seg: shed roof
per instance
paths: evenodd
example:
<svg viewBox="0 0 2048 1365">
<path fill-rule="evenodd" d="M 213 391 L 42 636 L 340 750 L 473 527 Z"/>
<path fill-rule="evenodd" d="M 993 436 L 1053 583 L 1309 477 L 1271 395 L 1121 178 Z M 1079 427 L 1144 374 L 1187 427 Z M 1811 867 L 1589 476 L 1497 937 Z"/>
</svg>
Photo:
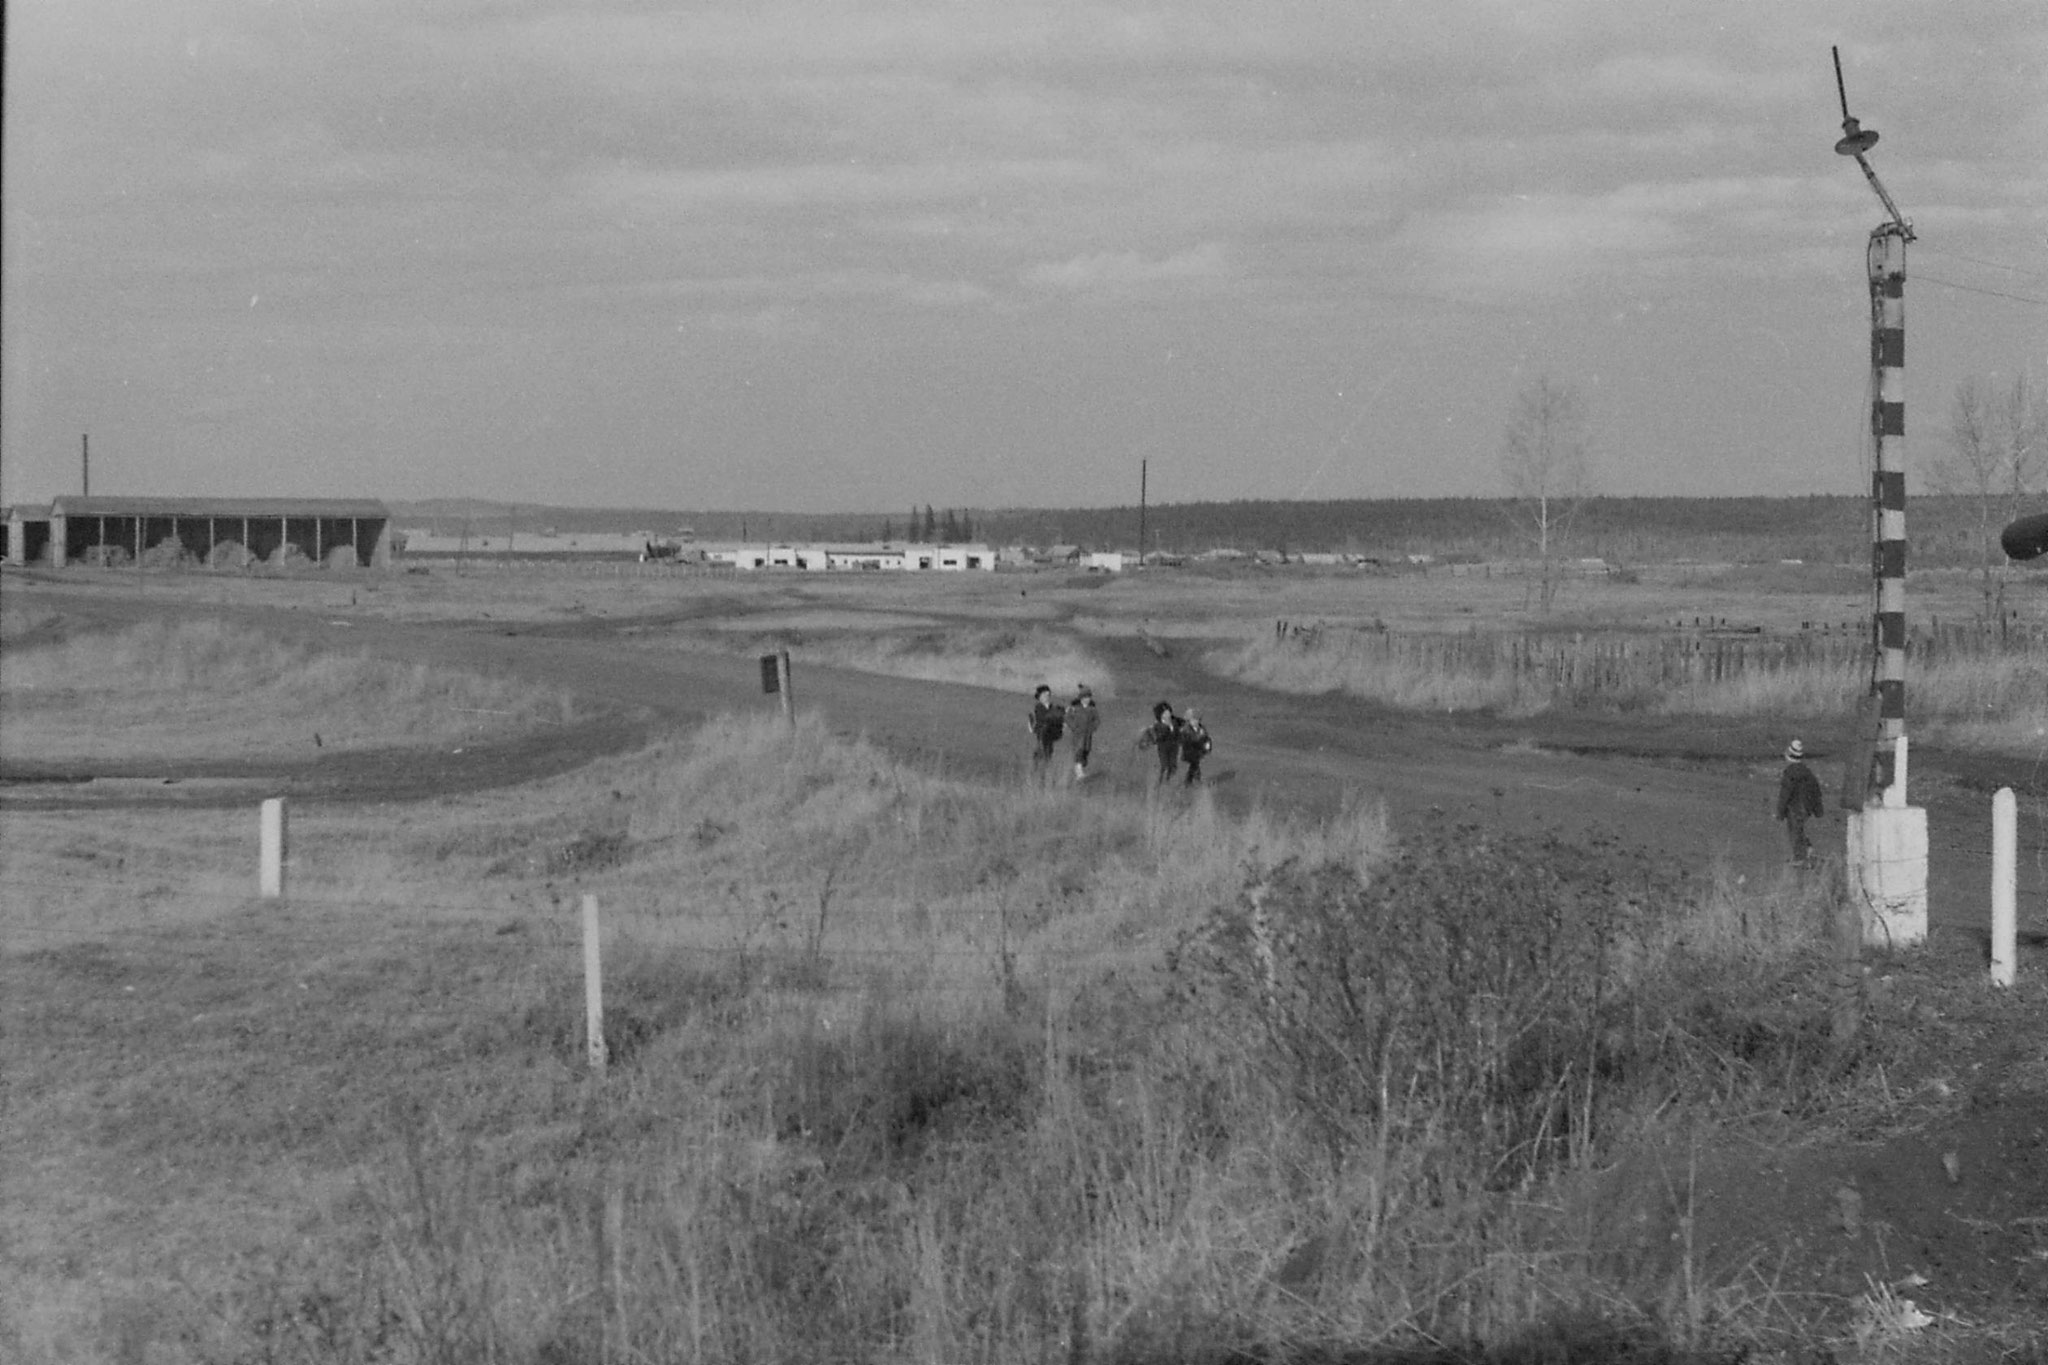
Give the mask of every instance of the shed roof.
<svg viewBox="0 0 2048 1365">
<path fill-rule="evenodd" d="M 218 498 L 181 497 L 65 496 L 54 498 L 50 507 L 52 516 L 128 516 L 161 517 L 175 516 L 345 518 L 388 519 L 390 514 L 382 502 L 371 499 Z"/>
</svg>

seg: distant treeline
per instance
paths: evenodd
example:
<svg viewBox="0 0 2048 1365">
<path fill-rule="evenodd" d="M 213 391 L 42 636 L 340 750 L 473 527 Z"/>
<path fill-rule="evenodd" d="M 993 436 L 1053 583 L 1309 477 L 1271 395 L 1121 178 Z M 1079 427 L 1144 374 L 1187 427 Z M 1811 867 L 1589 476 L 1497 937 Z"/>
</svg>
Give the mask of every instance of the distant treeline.
<svg viewBox="0 0 2048 1365">
<path fill-rule="evenodd" d="M 1516 558 L 1534 553 L 1501 499 L 1392 499 L 1312 502 L 1252 501 L 1165 504 L 1146 510 L 1146 548 L 1190 556 L 1214 549 L 1338 552 L 1388 559 L 1414 555 L 1479 559 Z M 1595 498 L 1580 508 L 1564 553 L 1626 564 L 1693 560 L 1731 562 L 1801 561 L 1863 565 L 1870 557 L 1870 506 L 1866 499 L 1846 495 L 1793 498 Z M 445 528 L 466 520 L 477 534 L 636 530 L 669 537 L 687 528 L 700 541 L 862 541 L 904 537 L 904 518 L 889 513 L 835 514 L 571 508 L 440 502 L 390 505 L 399 523 L 435 521 Z M 1090 509 L 948 509 L 937 517 L 936 535 L 926 530 L 929 508 L 916 511 L 919 536 L 943 540 L 947 521 L 980 543 L 1135 550 L 1139 534 L 1139 508 L 1132 505 Z M 1976 567 L 1995 546 L 1999 525 L 1983 530 L 1974 498 L 1922 496 L 1910 502 L 1906 519 L 1913 567 Z"/>
</svg>

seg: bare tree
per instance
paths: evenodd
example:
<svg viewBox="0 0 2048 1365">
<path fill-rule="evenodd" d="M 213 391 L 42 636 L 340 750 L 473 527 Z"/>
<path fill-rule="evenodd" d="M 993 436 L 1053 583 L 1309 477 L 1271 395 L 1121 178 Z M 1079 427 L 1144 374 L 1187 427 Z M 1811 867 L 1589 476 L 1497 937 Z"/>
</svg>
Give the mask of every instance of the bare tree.
<svg viewBox="0 0 2048 1365">
<path fill-rule="evenodd" d="M 1974 377 L 1957 384 L 1951 407 L 1948 455 L 1934 463 L 1929 472 L 1936 491 L 1974 498 L 1979 516 L 1984 619 L 1989 622 L 2003 611 L 2006 568 L 1993 531 L 1994 524 L 2019 517 L 2025 498 L 2048 482 L 2048 405 L 2020 373 L 2004 388 Z"/>
<path fill-rule="evenodd" d="M 1540 607 L 1545 613 L 1551 609 L 1559 582 L 1559 562 L 1568 547 L 1576 514 L 1593 489 L 1588 454 L 1588 426 L 1583 404 L 1573 390 L 1542 375 L 1522 391 L 1505 432 L 1501 467 L 1511 496 L 1510 513 L 1519 532 L 1535 547 L 1541 566 Z"/>
</svg>

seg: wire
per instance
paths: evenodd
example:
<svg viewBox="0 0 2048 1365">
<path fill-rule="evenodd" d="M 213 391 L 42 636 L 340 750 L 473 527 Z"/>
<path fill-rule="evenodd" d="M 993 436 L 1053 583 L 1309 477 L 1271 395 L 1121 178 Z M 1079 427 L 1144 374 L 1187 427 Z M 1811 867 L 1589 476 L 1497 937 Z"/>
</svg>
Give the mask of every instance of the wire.
<svg viewBox="0 0 2048 1365">
<path fill-rule="evenodd" d="M 2041 271 L 1957 253 L 1938 247 L 1931 247 L 1921 243 L 1918 248 L 1922 254 L 1933 254 L 1984 267 L 2003 270 L 2030 278 L 2048 280 L 2048 271 Z"/>
<path fill-rule="evenodd" d="M 2005 299 L 2039 306 L 2048 307 L 2048 299 L 2022 295 L 1960 283 L 1928 275 L 1922 272 L 1912 276 L 1917 282 L 1928 283 L 1955 290 Z"/>
</svg>

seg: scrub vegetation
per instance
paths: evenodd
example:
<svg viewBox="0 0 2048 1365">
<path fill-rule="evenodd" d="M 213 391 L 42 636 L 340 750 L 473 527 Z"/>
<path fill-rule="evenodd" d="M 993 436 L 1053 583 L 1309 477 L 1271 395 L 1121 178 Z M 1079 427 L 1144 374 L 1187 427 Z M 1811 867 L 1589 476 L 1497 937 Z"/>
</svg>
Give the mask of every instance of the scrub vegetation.
<svg viewBox="0 0 2048 1365">
<path fill-rule="evenodd" d="M 1065 632 L 1031 625 L 983 627 L 929 623 L 891 629 L 855 622 L 807 628 L 780 623 L 770 619 L 737 621 L 726 631 L 698 633 L 688 638 L 692 647 L 710 645 L 751 655 L 786 647 L 799 651 L 806 661 L 897 677 L 972 685 L 1027 695 L 1042 682 L 1064 695 L 1089 682 L 1099 694 L 1113 695 L 1109 669 Z"/>
<path fill-rule="evenodd" d="M 1218 674 L 1274 690 L 1301 693 L 1341 691 L 1398 707 L 1434 711 L 1487 711 L 1506 716 L 1531 716 L 1555 710 L 1654 716 L 1707 716 L 1813 722 L 1849 715 L 1871 684 L 1868 639 L 1853 632 L 1719 635 L 1709 632 L 1585 631 L 1436 633 L 1316 626 L 1283 634 L 1264 631 L 1234 648 L 1213 649 L 1206 662 Z M 1954 630 L 1914 642 L 1912 706 L 1922 736 L 1967 747 L 2007 748 L 2027 745 L 2048 730 L 2048 632 Z"/>
<path fill-rule="evenodd" d="M 1909 1358 L 1877 1294 L 1806 1295 L 1795 1272 L 1616 1224 L 1610 1172 L 1633 1154 L 1693 1152 L 1636 1190 L 1654 1227 L 1692 1227 L 1699 1151 L 1900 1124 L 1942 1100 L 1916 1080 L 1942 987 L 1901 969 L 1883 987 L 1841 968 L 1827 878 L 1754 889 L 1690 881 L 1614 846 L 1437 826 L 1395 842 L 1376 807 L 1309 824 L 1223 813 L 1210 801 L 962 783 L 902 764 L 805 719 L 718 723 L 535 788 L 393 811 L 318 809 L 294 823 L 294 893 L 281 905 L 248 901 L 243 814 L 24 816 L 0 850 L 9 1090 L 0 1141 L 11 1236 L 0 1252 L 0 1356 L 28 1361 L 269 1362 L 924 1361 L 1695 1361 Z M 604 907 L 608 1073 L 584 1068 L 578 899 Z M 1916 1331 L 1913 1360 L 2042 1348 L 2036 1327 L 1992 1314 Z M 1974 1006 L 2004 1028 L 2041 1006 L 2035 995 Z"/>
<path fill-rule="evenodd" d="M 317 747 L 341 750 L 377 748 L 515 734 L 539 725 L 561 725 L 576 718 L 567 695 L 467 673 L 292 646 L 258 632 L 212 621 L 149 622 L 113 631 L 66 632 L 61 615 L 44 613 L 18 617 L 0 660 L 0 707 L 6 708 L 6 755 L 13 761 L 48 762 L 118 759 L 144 754 L 154 760 L 245 759 Z"/>
</svg>

